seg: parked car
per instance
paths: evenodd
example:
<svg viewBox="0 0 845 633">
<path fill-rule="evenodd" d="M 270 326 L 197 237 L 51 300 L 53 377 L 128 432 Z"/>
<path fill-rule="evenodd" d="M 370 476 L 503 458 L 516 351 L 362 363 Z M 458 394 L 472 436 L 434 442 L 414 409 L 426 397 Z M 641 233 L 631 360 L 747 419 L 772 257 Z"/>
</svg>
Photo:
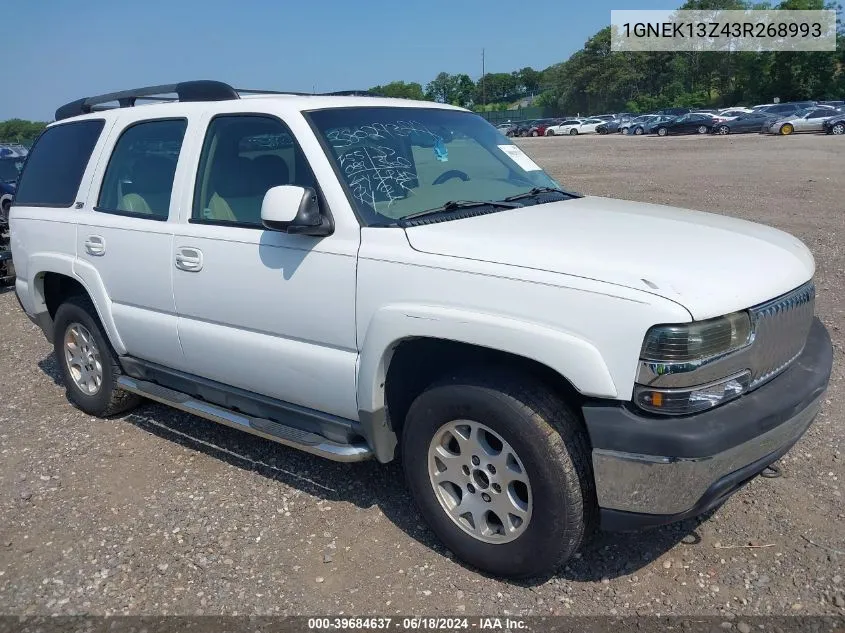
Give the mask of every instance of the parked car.
<svg viewBox="0 0 845 633">
<path fill-rule="evenodd" d="M 787 117 L 801 110 L 803 110 L 815 104 L 806 102 L 787 102 L 789 103 L 767 104 L 758 106 L 754 106 L 753 110 L 759 112 L 764 112 L 777 115 L 780 117 Z"/>
<path fill-rule="evenodd" d="M 620 126 L 630 121 L 631 117 L 626 115 L 605 122 L 596 126 L 596 132 L 599 134 L 607 134 L 620 132 Z"/>
<path fill-rule="evenodd" d="M 813 106 L 799 111 L 788 117 L 776 119 L 770 122 L 766 122 L 762 128 L 764 132 L 779 135 L 788 135 L 798 132 L 820 132 L 824 130 L 824 121 L 838 114 L 833 108 Z"/>
<path fill-rule="evenodd" d="M 545 119 L 537 122 L 529 128 L 529 136 L 536 137 L 541 136 L 545 136 L 547 130 L 551 125 L 555 125 L 561 121 L 558 119 Z"/>
<path fill-rule="evenodd" d="M 823 105 L 838 108 L 845 106 L 845 101 L 839 100 L 832 101 L 828 100 L 829 101 L 820 101 L 816 104 L 820 106 Z"/>
<path fill-rule="evenodd" d="M 657 129 L 661 124 L 671 122 L 678 117 L 671 115 L 655 115 L 652 119 L 648 121 L 644 128 L 644 134 L 655 134 Z"/>
<path fill-rule="evenodd" d="M 697 134 L 705 134 L 709 133 L 717 121 L 716 117 L 703 113 L 689 113 L 678 117 L 670 121 L 663 122 L 656 127 L 655 133 L 659 136 L 699 133 Z"/>
<path fill-rule="evenodd" d="M 0 151 L 0 285 L 6 286 L 15 282 L 15 270 L 10 245 L 9 220 L 9 214 L 16 190 L 16 185 L 20 171 L 25 161 L 26 150 L 1 146 Z"/>
<path fill-rule="evenodd" d="M 763 125 L 777 119 L 777 115 L 764 112 L 752 112 L 724 120 L 712 126 L 712 133 L 723 135 L 743 133 L 760 132 Z"/>
<path fill-rule="evenodd" d="M 105 417 L 129 410 L 145 398 L 339 462 L 400 460 L 411 497 L 439 540 L 460 559 L 488 573 L 516 577 L 546 575 L 572 557 L 592 527 L 625 530 L 669 523 L 710 511 L 792 448 L 816 418 L 830 379 L 833 350 L 827 329 L 815 315 L 814 257 L 800 240 L 777 229 L 718 214 L 577 194 L 563 188 L 525 153 L 471 111 L 444 104 L 343 96 L 291 95 L 239 100 L 239 92 L 224 83 L 203 80 L 82 98 L 60 107 L 26 160 L 10 215 L 19 305 L 53 345 L 55 365 L 70 401 L 88 415 Z M 179 101 L 131 106 L 161 91 Z M 255 148 L 255 138 L 275 139 L 270 148 Z M 92 483 L 84 494 L 104 495 Z M 390 133 L 371 136 L 373 125 Z"/>
<path fill-rule="evenodd" d="M 571 118 L 563 120 L 558 124 L 547 127 L 545 134 L 547 136 L 552 136 L 564 134 L 570 134 L 572 129 L 574 129 L 581 125 L 584 119 Z M 576 129 L 576 134 L 578 133 Z"/>
<path fill-rule="evenodd" d="M 826 134 L 842 135 L 845 134 L 845 113 L 841 113 L 827 119 L 823 123 L 823 128 Z"/>
</svg>

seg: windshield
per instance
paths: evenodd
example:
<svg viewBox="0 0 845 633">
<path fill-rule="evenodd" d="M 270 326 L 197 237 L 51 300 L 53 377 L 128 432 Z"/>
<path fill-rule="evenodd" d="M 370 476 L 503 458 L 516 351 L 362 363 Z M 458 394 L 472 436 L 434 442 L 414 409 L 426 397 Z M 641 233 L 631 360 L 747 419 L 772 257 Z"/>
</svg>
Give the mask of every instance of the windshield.
<svg viewBox="0 0 845 633">
<path fill-rule="evenodd" d="M 12 158 L 0 158 L 0 182 L 13 182 L 17 181 L 20 171 L 23 166 L 24 158 L 18 157 Z"/>
<path fill-rule="evenodd" d="M 558 184 L 514 144 L 483 118 L 470 112 L 430 108 L 380 107 L 356 107 L 314 111 L 308 115 L 327 147 L 329 156 L 343 180 L 351 200 L 361 218 L 368 224 L 397 220 L 456 201 L 501 201 L 508 197 L 527 193 L 537 187 L 559 188 Z"/>
</svg>

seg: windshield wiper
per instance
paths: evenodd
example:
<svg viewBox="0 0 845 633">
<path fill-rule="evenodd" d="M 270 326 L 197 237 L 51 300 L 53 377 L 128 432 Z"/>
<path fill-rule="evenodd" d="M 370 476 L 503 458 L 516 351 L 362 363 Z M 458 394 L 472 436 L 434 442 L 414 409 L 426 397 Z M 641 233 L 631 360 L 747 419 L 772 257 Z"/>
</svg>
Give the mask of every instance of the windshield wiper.
<svg viewBox="0 0 845 633">
<path fill-rule="evenodd" d="M 440 213 L 453 211 L 460 209 L 488 206 L 496 208 L 517 208 L 523 205 L 516 203 L 512 203 L 508 200 L 502 201 L 475 201 L 464 200 L 460 201 L 449 201 L 439 207 L 413 213 L 403 217 L 398 221 L 402 222 Z"/>
<path fill-rule="evenodd" d="M 558 188 L 543 186 L 541 187 L 535 187 L 526 192 L 507 197 L 502 200 L 507 201 L 514 201 L 538 195 L 544 193 L 558 193 L 570 197 L 577 197 L 572 193 Z"/>
</svg>

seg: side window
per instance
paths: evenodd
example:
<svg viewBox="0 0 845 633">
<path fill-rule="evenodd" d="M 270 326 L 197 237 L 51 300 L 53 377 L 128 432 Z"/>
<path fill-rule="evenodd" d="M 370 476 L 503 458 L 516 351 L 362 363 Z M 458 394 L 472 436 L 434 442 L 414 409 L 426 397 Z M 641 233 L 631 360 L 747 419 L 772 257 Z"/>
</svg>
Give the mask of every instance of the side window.
<svg viewBox="0 0 845 633">
<path fill-rule="evenodd" d="M 98 119 L 61 124 L 47 128 L 39 137 L 27 157 L 18 184 L 15 203 L 22 206 L 70 207 L 74 202 L 80 186 L 82 178 L 95 146 L 104 126 L 104 120 Z"/>
<path fill-rule="evenodd" d="M 209 125 L 202 150 L 194 194 L 192 222 L 228 223 L 261 227 L 261 207 L 265 193 L 274 186 L 291 185 L 314 188 L 317 183 L 303 153 L 287 126 L 275 117 L 256 115 L 230 115 L 215 117 Z"/>
<path fill-rule="evenodd" d="M 96 211 L 128 215 L 157 220 L 167 220 L 168 216 L 176 166 L 187 126 L 187 121 L 169 119 L 149 121 L 134 124 L 123 131 L 114 148 L 104 176 Z"/>
</svg>

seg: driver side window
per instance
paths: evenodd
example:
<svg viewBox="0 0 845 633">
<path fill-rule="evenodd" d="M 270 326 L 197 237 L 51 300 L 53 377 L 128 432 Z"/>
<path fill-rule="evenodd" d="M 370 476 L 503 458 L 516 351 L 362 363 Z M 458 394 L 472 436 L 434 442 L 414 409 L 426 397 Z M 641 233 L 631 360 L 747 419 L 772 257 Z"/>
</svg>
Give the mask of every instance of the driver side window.
<svg viewBox="0 0 845 633">
<path fill-rule="evenodd" d="M 249 227 L 262 228 L 261 209 L 265 193 L 273 186 L 290 185 L 315 188 L 315 177 L 301 149 L 287 126 L 275 117 L 256 115 L 226 115 L 216 117 L 209 124 L 201 155 L 195 188 L 191 222 L 200 223 L 229 224 Z"/>
</svg>

